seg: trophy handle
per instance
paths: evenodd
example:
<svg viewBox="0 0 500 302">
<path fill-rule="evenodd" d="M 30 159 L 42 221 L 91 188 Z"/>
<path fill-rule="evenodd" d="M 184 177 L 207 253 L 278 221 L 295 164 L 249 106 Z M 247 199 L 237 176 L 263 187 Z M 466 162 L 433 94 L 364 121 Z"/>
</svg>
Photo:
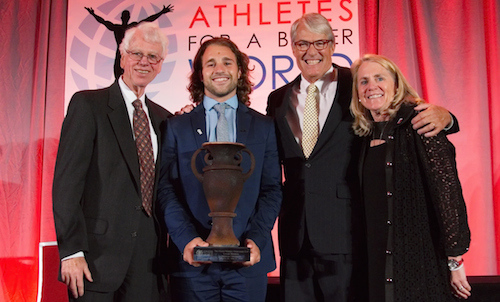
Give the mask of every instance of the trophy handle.
<svg viewBox="0 0 500 302">
<path fill-rule="evenodd" d="M 205 149 L 206 148 L 202 148 L 204 147 L 197 149 L 193 155 L 191 159 L 191 167 L 192 171 L 197 179 L 201 182 L 203 182 L 203 175 L 198 172 L 195 162 L 196 162 L 196 158 L 201 151 Z"/>
<path fill-rule="evenodd" d="M 253 173 L 255 166 L 255 160 L 254 156 L 252 152 L 246 148 L 244 149 L 242 149 L 241 152 L 245 152 L 250 156 L 251 162 L 251 166 L 248 172 L 244 173 L 242 176 L 244 181 Z"/>
</svg>

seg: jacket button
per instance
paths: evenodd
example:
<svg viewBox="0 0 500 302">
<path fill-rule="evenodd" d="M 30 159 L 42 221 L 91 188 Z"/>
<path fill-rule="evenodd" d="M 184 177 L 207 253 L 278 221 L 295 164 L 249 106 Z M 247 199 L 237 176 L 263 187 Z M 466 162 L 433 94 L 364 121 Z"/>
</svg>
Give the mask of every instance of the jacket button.
<svg viewBox="0 0 500 302">
<path fill-rule="evenodd" d="M 135 208 L 135 210 L 140 211 L 144 208 L 143 207 L 142 205 L 136 205 Z"/>
<path fill-rule="evenodd" d="M 386 224 L 387 222 L 387 225 L 392 225 L 392 221 L 391 220 L 387 220 Z"/>
<path fill-rule="evenodd" d="M 138 236 L 137 232 L 132 232 L 131 235 L 132 238 L 134 238 Z"/>
<path fill-rule="evenodd" d="M 306 163 L 305 166 L 305 167 L 310 168 L 311 166 L 311 164 L 310 163 Z"/>
</svg>

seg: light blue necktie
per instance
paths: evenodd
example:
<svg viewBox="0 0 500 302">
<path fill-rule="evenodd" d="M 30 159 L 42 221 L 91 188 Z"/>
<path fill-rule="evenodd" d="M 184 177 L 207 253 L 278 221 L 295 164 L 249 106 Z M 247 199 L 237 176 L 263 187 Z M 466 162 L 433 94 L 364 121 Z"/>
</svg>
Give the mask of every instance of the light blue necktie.
<svg viewBox="0 0 500 302">
<path fill-rule="evenodd" d="M 230 107 L 228 104 L 224 103 L 219 103 L 214 105 L 214 109 L 217 111 L 218 115 L 218 119 L 216 127 L 216 141 L 220 141 L 227 142 L 229 141 L 229 131 L 228 122 L 225 116 L 225 110 Z"/>
</svg>

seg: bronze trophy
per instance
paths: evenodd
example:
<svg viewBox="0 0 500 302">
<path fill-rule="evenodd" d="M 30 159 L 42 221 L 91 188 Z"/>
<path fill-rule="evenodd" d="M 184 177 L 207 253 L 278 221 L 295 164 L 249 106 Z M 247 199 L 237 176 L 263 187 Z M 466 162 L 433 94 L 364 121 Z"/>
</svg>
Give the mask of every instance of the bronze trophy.
<svg viewBox="0 0 500 302">
<path fill-rule="evenodd" d="M 207 247 L 196 247 L 194 250 L 194 261 L 200 261 L 223 262 L 242 262 L 250 260 L 250 249 L 246 247 L 241 247 L 239 241 L 236 237 L 233 230 L 233 218 L 237 215 L 234 213 L 243 188 L 243 184 L 253 172 L 255 165 L 255 160 L 253 155 L 242 143 L 220 142 L 211 142 L 203 144 L 201 148 L 196 151 L 191 158 L 191 167 L 194 174 L 203 185 L 205 196 L 211 211 L 208 216 L 212 218 L 212 228 L 208 237 L 205 241 L 211 245 Z M 203 174 L 200 174 L 196 167 L 196 159 L 198 155 L 202 150 L 206 151 L 204 158 L 206 165 L 203 169 Z M 245 173 L 240 165 L 243 159 L 242 152 L 249 154 L 251 161 L 251 166 L 249 171 Z"/>
</svg>

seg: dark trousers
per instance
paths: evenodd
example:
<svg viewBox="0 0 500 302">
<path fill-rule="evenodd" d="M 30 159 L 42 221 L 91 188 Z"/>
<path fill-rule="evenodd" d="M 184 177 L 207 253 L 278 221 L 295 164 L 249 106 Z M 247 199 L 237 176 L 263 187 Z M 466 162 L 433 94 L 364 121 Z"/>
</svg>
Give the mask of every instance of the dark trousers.
<svg viewBox="0 0 500 302">
<path fill-rule="evenodd" d="M 199 275 L 191 277 L 184 277 L 170 276 L 170 287 L 173 301 L 176 302 L 222 302 L 231 302 L 235 301 L 242 302 L 264 302 L 266 297 L 267 287 L 267 274 L 263 274 L 256 277 L 244 277 L 231 265 L 216 263 L 205 265 L 203 270 Z"/>
<path fill-rule="evenodd" d="M 84 295 L 78 299 L 74 299 L 70 292 L 70 301 L 87 302 L 125 302 L 150 301 L 154 302 L 159 301 L 159 279 L 153 267 L 154 259 L 156 255 L 156 250 L 157 240 L 153 218 L 144 215 L 140 223 L 140 227 L 137 233 L 136 241 L 132 258 L 128 268 L 126 276 L 121 285 L 116 291 L 108 292 L 96 292 L 85 289 Z"/>
<path fill-rule="evenodd" d="M 338 254 L 319 255 L 307 250 L 306 252 L 301 252 L 295 257 L 281 257 L 281 264 L 280 280 L 281 284 L 281 300 L 287 302 L 347 302 L 349 294 L 349 289 L 352 273 L 352 255 Z"/>
</svg>

